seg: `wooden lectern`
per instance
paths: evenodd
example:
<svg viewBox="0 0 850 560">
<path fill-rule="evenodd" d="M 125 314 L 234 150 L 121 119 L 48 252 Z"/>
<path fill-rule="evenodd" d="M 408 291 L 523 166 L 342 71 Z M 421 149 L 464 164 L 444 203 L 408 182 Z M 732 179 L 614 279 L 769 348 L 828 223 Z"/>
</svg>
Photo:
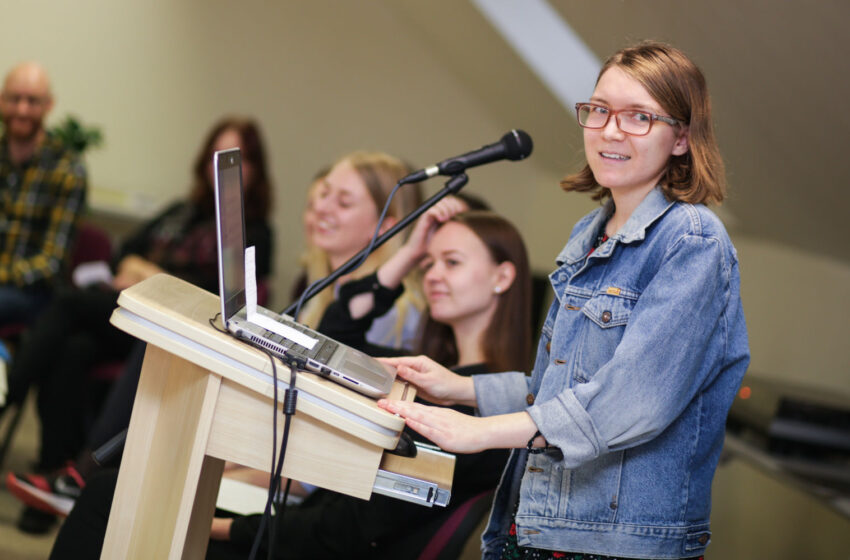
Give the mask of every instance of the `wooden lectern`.
<svg viewBox="0 0 850 560">
<path fill-rule="evenodd" d="M 264 353 L 213 328 L 208 321 L 220 310 L 219 297 L 171 276 L 159 274 L 122 292 L 110 322 L 115 326 L 148 343 L 101 558 L 204 558 L 225 459 L 270 473 L 272 464 L 273 379 L 270 358 Z M 455 457 L 438 451 L 421 448 L 416 458 L 405 458 L 383 452 L 395 448 L 404 425 L 403 420 L 377 407 L 375 401 L 311 373 L 298 372 L 296 383 L 298 396 L 283 467 L 284 476 L 364 499 L 376 492 L 429 506 L 448 504 Z M 277 361 L 279 399 L 288 385 L 290 368 Z M 391 398 L 412 399 L 415 392 L 403 382 L 396 381 Z M 278 402 L 278 439 L 285 421 Z"/>
</svg>

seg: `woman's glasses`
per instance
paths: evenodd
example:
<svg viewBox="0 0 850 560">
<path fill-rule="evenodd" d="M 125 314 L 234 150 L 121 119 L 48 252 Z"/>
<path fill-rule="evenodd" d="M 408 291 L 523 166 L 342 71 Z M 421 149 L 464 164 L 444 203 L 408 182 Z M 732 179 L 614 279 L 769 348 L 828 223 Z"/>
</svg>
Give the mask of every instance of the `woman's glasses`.
<svg viewBox="0 0 850 560">
<path fill-rule="evenodd" d="M 638 110 L 613 110 L 607 107 L 590 103 L 578 103 L 575 105 L 578 121 L 581 127 L 592 129 L 600 129 L 606 126 L 611 116 L 615 116 L 618 128 L 623 132 L 630 135 L 641 136 L 648 134 L 654 121 L 661 121 L 673 126 L 681 124 L 679 120 L 669 117 Z"/>
</svg>

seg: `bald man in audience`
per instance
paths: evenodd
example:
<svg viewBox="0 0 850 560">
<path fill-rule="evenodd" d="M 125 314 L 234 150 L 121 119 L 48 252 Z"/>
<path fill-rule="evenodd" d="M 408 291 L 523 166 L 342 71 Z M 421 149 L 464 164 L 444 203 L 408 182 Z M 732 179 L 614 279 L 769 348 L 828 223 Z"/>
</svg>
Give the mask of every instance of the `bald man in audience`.
<svg viewBox="0 0 850 560">
<path fill-rule="evenodd" d="M 0 327 L 11 324 L 29 322 L 49 298 L 52 288 L 60 279 L 66 263 L 78 216 L 84 205 L 86 186 L 86 170 L 78 155 L 45 129 L 44 120 L 54 105 L 47 73 L 39 64 L 28 62 L 17 65 L 7 74 L 0 92 L 0 114 L 3 124 L 3 132 L 0 138 Z"/>
</svg>

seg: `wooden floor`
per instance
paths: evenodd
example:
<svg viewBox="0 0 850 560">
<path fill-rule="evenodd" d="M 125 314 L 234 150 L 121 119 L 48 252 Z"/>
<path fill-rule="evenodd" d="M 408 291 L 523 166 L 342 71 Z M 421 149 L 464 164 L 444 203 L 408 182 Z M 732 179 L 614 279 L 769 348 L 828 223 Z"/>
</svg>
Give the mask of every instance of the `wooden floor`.
<svg viewBox="0 0 850 560">
<path fill-rule="evenodd" d="M 59 526 L 58 522 L 48 534 L 35 536 L 23 533 L 15 527 L 22 508 L 22 504 L 8 492 L 5 483 L 8 472 L 28 472 L 32 463 L 36 459 L 38 440 L 38 424 L 34 409 L 34 404 L 31 400 L 27 405 L 22 421 L 18 426 L 13 445 L 2 467 L 3 484 L 0 488 L 0 560 L 42 560 L 48 557 Z M 4 416 L 0 421 L 1 433 L 5 434 L 8 418 Z"/>
</svg>

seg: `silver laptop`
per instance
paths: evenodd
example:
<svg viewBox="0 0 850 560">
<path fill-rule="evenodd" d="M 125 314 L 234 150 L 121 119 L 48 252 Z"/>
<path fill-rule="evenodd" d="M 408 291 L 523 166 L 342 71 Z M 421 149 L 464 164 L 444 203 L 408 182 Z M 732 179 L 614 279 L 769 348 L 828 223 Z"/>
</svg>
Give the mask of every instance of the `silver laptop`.
<svg viewBox="0 0 850 560">
<path fill-rule="evenodd" d="M 395 375 L 394 369 L 381 363 L 364 353 L 338 342 L 294 321 L 292 317 L 278 314 L 255 305 L 255 290 L 251 289 L 251 278 L 246 288 L 245 234 L 240 150 L 237 148 L 214 153 L 216 215 L 219 283 L 223 322 L 227 330 L 257 346 L 266 349 L 285 360 L 293 357 L 303 369 L 317 373 L 364 394 L 374 397 L 384 396 L 390 391 Z"/>
</svg>

